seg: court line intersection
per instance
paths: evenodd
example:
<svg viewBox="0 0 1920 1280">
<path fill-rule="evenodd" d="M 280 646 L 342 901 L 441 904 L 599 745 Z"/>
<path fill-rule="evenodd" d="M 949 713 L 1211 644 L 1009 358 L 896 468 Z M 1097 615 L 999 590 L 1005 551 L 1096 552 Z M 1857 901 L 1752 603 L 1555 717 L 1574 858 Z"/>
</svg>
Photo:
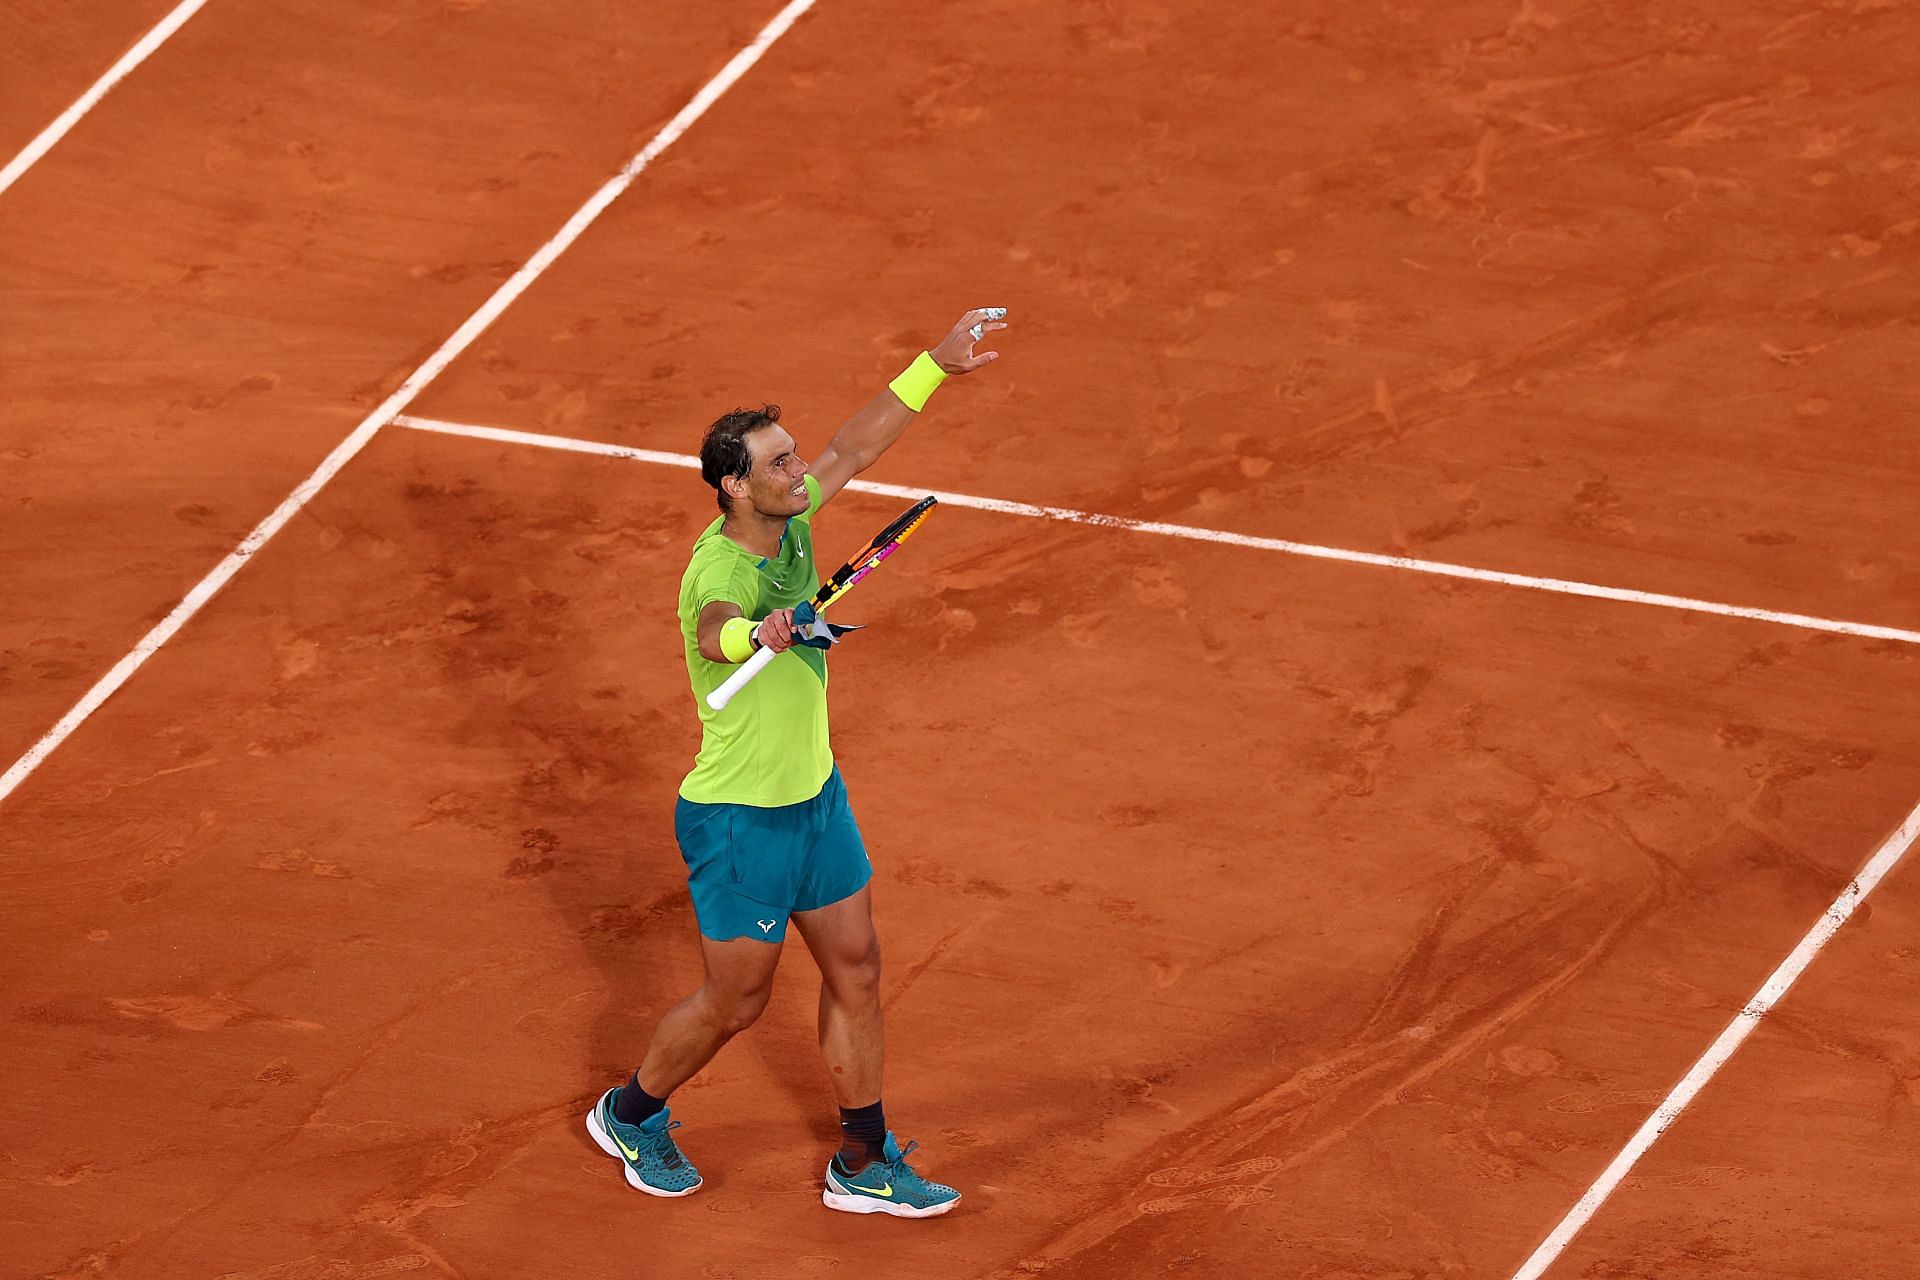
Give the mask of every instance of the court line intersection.
<svg viewBox="0 0 1920 1280">
<path fill-rule="evenodd" d="M 1535 590 L 1777 624 L 1823 632 L 1920 645 L 1920 631 L 1729 604 L 1666 594 L 1278 539 L 1205 528 L 905 486 L 855 480 L 848 487 L 858 491 L 912 500 L 931 493 L 948 505 L 1032 518 L 1130 531 Z M 423 431 L 697 469 L 700 461 L 694 456 L 537 433 L 403 415 L 394 419 L 394 425 Z"/>
<path fill-rule="evenodd" d="M 815 4 L 817 0 L 791 0 L 748 45 L 735 54 L 653 138 L 616 175 L 601 186 L 549 241 L 506 281 L 272 511 L 54 725 L 0 776 L 0 802 L 4 802 L 53 752 L 230 581 L 245 563 L 319 493 L 376 435 L 398 415 L 565 252 L 634 180 L 734 85 L 795 22 Z"/>
<path fill-rule="evenodd" d="M 605 456 L 696 469 L 699 460 L 686 455 L 404 415 L 403 410 L 563 254 L 628 186 L 738 81 L 817 0 L 791 0 L 648 143 L 326 458 L 0 778 L 2 802 L 228 582 L 386 426 Z M 1918 631 L 1599 585 L 1006 500 L 932 491 L 949 505 L 1010 515 L 1134 532 L 1700 614 L 1739 618 L 1815 631 L 1913 644 L 1920 643 Z M 1840 894 L 1514 1275 L 1514 1280 L 1537 1280 L 1563 1252 L 1627 1175 L 1798 980 L 1821 950 L 1920 838 L 1920 806 L 1916 806 Z M 0 194 L 15 184 L 123 80 L 204 7 L 206 0 L 183 0 L 0 171 Z M 849 488 L 882 496 L 915 499 L 927 490 L 856 480 Z"/>
</svg>

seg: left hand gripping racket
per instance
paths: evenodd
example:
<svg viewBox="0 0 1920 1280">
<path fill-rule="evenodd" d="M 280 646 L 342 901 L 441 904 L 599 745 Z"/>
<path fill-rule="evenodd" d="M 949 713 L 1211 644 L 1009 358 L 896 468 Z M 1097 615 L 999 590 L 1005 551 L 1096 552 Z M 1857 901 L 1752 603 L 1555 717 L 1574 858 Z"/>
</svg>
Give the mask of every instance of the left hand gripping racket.
<svg viewBox="0 0 1920 1280">
<path fill-rule="evenodd" d="M 938 499 L 928 495 L 895 519 L 827 579 L 822 584 L 811 600 L 818 614 L 841 598 L 881 563 L 893 555 L 900 545 L 918 528 Z M 756 652 L 706 698 L 708 706 L 717 711 L 722 709 L 777 656 L 771 649 L 761 648 Z"/>
</svg>

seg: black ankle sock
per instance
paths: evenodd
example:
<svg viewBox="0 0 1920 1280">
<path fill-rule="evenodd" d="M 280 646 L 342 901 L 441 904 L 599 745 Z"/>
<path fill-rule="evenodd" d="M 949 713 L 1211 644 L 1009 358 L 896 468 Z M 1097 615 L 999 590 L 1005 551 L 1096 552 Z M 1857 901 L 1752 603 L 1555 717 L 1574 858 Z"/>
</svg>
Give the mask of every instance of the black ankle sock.
<svg viewBox="0 0 1920 1280">
<path fill-rule="evenodd" d="M 624 1124 L 637 1125 L 649 1119 L 665 1108 L 666 1100 L 647 1093 L 641 1085 L 636 1072 L 627 1084 L 620 1088 L 614 1099 L 613 1108 L 614 1118 Z"/>
<path fill-rule="evenodd" d="M 842 1167 L 849 1172 L 856 1172 L 883 1156 L 886 1128 L 882 1102 L 878 1101 L 864 1108 L 840 1108 L 840 1123 L 843 1134 L 843 1142 L 838 1154 Z"/>
</svg>

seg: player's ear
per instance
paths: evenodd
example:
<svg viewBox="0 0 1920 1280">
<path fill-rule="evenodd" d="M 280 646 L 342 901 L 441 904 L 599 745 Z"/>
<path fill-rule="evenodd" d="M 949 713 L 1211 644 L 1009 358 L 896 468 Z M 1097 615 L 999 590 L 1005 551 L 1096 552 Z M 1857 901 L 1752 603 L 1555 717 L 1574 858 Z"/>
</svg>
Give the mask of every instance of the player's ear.
<svg viewBox="0 0 1920 1280">
<path fill-rule="evenodd" d="M 729 475 L 721 477 L 721 484 L 730 498 L 736 500 L 742 499 L 748 496 L 750 489 L 748 481 L 743 477 Z"/>
</svg>

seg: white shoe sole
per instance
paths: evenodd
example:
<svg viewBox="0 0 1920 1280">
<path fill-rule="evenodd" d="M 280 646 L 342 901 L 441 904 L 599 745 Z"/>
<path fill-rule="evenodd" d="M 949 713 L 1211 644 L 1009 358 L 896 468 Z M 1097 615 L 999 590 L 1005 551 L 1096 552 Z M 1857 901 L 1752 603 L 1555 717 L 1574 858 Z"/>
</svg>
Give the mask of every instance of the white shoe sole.
<svg viewBox="0 0 1920 1280">
<path fill-rule="evenodd" d="M 822 1193 L 822 1204 L 831 1209 L 856 1214 L 873 1214 L 877 1213 L 906 1218 L 928 1218 L 945 1214 L 960 1202 L 960 1196 L 936 1205 L 920 1208 L 871 1196 L 836 1192 L 830 1179 Z"/>
<path fill-rule="evenodd" d="M 620 1161 L 628 1183 L 638 1190 L 657 1197 L 668 1198 L 679 1198 L 690 1194 L 703 1184 L 703 1179 L 681 1191 L 669 1191 L 654 1187 L 644 1182 L 627 1161 L 617 1145 L 598 1119 L 598 1103 L 586 1116 L 586 1128 L 597 1145 L 607 1154 Z"/>
</svg>

